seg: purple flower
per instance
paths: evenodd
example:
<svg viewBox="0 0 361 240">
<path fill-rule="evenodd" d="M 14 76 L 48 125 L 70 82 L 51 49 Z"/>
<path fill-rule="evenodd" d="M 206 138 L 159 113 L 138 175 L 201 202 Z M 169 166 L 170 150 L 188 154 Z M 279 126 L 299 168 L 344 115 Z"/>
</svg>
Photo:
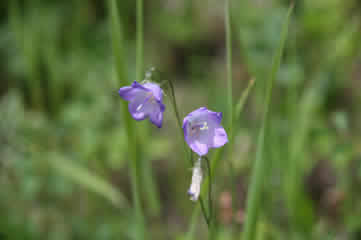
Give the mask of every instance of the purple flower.
<svg viewBox="0 0 361 240">
<path fill-rule="evenodd" d="M 221 126 L 222 114 L 221 112 L 215 112 L 211 111 L 204 107 L 201 107 L 186 116 L 183 121 L 183 128 L 185 139 L 190 148 L 196 153 L 200 156 L 207 155 L 209 148 L 217 148 L 222 146 L 228 142 L 228 138 L 226 133 L 223 127 Z"/>
<path fill-rule="evenodd" d="M 163 92 L 159 85 L 155 83 L 148 82 L 143 84 L 139 84 L 138 82 L 134 81 L 131 86 L 123 87 L 119 89 L 119 94 L 124 100 L 129 101 L 129 106 L 128 104 L 129 111 L 135 120 L 143 120 L 148 117 L 151 122 L 159 128 L 161 128 L 162 124 L 163 117 L 163 113 L 165 109 L 165 106 L 162 101 Z"/>
</svg>

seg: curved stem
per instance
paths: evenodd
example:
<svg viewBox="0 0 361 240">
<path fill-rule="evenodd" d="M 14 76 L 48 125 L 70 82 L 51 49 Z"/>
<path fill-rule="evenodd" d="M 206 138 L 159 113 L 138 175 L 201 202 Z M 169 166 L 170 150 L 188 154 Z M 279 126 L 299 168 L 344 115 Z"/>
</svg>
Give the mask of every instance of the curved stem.
<svg viewBox="0 0 361 240">
<path fill-rule="evenodd" d="M 211 218 L 207 217 L 206 212 L 205 205 L 203 200 L 200 196 L 199 198 L 201 209 L 203 213 L 204 218 L 208 227 L 209 227 L 210 223 L 210 219 Z"/>
</svg>

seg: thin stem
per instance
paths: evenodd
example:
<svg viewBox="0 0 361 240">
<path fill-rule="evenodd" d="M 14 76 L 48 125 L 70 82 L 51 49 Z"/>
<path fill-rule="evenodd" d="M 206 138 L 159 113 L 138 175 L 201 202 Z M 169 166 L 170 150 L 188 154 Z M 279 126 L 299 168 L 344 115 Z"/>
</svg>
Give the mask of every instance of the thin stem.
<svg viewBox="0 0 361 240">
<path fill-rule="evenodd" d="M 203 199 L 201 197 L 199 198 L 201 209 L 203 213 L 204 218 L 208 227 L 209 227 L 210 223 L 210 220 L 208 216 L 207 218 L 205 206 Z"/>
<path fill-rule="evenodd" d="M 209 177 L 208 186 L 208 192 L 209 210 L 209 220 L 212 224 L 213 222 L 213 209 L 212 192 L 212 178 L 211 169 L 208 157 L 203 157 L 205 158 L 208 172 L 208 179 Z"/>
<path fill-rule="evenodd" d="M 178 126 L 181 132 L 181 135 L 183 135 L 183 131 L 181 121 L 180 115 L 177 107 L 176 99 L 175 95 L 174 86 L 171 80 L 168 80 L 169 88 L 170 86 L 171 96 L 171 100 L 176 117 Z"/>
<path fill-rule="evenodd" d="M 232 133 L 234 117 L 233 116 L 233 104 L 232 83 L 232 43 L 231 26 L 230 5 L 229 0 L 226 0 L 225 7 L 225 18 L 226 40 L 226 53 L 227 65 L 226 63 L 227 71 L 227 85 L 228 115 L 229 115 L 228 119 L 229 123 L 228 126 L 230 133 Z"/>
<path fill-rule="evenodd" d="M 226 55 L 227 63 L 226 61 L 227 75 L 227 80 L 228 114 L 228 121 L 229 139 L 230 143 L 228 149 L 229 154 L 228 159 L 229 165 L 232 166 L 233 140 L 234 134 L 233 125 L 235 120 L 234 111 L 233 101 L 232 84 L 232 43 L 231 20 L 231 13 L 230 15 L 231 9 L 230 0 L 226 0 L 225 5 L 225 18 L 226 40 Z M 234 196 L 236 195 L 235 190 L 234 183 L 232 186 L 232 199 L 235 200 Z M 230 168 L 231 173 L 230 175 L 232 184 L 233 178 L 234 175 L 233 168 Z M 236 211 L 235 207 L 234 200 L 232 206 L 232 211 L 234 212 Z"/>
<path fill-rule="evenodd" d="M 144 29 L 143 10 L 143 0 L 137 0 L 136 11 L 136 21 L 137 25 L 136 30 L 136 80 L 141 82 L 143 74 L 144 56 L 144 36 L 143 38 L 144 33 Z"/>
</svg>

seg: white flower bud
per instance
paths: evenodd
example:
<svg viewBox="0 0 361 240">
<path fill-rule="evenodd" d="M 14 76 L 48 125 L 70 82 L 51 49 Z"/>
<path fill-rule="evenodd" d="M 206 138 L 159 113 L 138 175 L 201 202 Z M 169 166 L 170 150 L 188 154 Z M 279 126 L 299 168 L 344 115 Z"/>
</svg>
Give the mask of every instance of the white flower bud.
<svg viewBox="0 0 361 240">
<path fill-rule="evenodd" d="M 196 162 L 193 169 L 191 186 L 190 187 L 188 191 L 188 193 L 190 196 L 190 200 L 195 201 L 197 201 L 200 194 L 200 191 L 202 179 L 202 173 L 201 162 L 201 158 L 199 158 Z"/>
</svg>

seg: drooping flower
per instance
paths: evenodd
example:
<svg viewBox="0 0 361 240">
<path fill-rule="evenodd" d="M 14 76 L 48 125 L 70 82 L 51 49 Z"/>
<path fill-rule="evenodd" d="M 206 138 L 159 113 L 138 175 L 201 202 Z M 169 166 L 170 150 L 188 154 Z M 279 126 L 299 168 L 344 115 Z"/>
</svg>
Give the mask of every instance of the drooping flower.
<svg viewBox="0 0 361 240">
<path fill-rule="evenodd" d="M 191 185 L 188 191 L 188 193 L 190 196 L 190 200 L 195 201 L 197 201 L 199 197 L 200 193 L 202 179 L 203 177 L 201 165 L 201 158 L 199 158 L 195 163 L 194 168 L 193 166 L 192 180 Z"/>
<path fill-rule="evenodd" d="M 208 152 L 209 148 L 217 148 L 222 146 L 228 142 L 228 138 L 226 133 L 223 127 L 221 126 L 222 114 L 221 112 L 215 112 L 211 111 L 204 107 L 201 107 L 186 116 L 183 121 L 183 128 L 185 139 L 190 148 L 196 153 L 200 156 L 205 156 Z"/>
<path fill-rule="evenodd" d="M 119 94 L 124 100 L 129 101 L 128 109 L 133 118 L 138 121 L 146 119 L 148 117 L 151 122 L 159 128 L 161 128 L 162 124 L 163 117 L 163 113 L 165 109 L 165 106 L 162 101 L 163 92 L 159 85 L 155 83 L 149 82 L 142 84 L 135 81 L 129 86 L 123 87 L 119 89 Z"/>
</svg>

